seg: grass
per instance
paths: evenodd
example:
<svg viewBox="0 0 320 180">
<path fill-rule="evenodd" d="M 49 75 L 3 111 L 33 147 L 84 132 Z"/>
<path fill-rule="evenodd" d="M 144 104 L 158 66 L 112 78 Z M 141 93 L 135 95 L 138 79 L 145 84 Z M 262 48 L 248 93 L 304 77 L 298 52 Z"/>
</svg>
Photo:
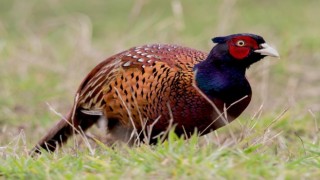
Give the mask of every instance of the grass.
<svg viewBox="0 0 320 180">
<path fill-rule="evenodd" d="M 320 78 L 319 74 L 320 24 L 317 13 L 320 3 L 316 0 L 305 2 L 297 0 L 269 1 L 237 0 L 215 1 L 170 0 L 157 1 L 138 0 L 134 1 L 114 0 L 93 2 L 64 0 L 34 0 L 24 1 L 1 0 L 0 6 L 0 178 L 9 179 L 104 179 L 108 178 L 117 179 L 213 179 L 317 179 L 320 174 L 319 122 L 320 110 Z M 277 47 L 281 56 L 280 60 L 266 59 L 250 68 L 247 75 L 252 85 L 254 94 L 252 102 L 249 107 L 237 121 L 204 137 L 194 136 L 191 140 L 185 141 L 177 138 L 172 134 L 167 142 L 160 145 L 129 148 L 125 146 L 111 148 L 91 142 L 94 154 L 82 143 L 79 148 L 75 148 L 72 142 L 54 154 L 45 154 L 35 159 L 28 157 L 27 152 L 37 141 L 59 118 L 49 107 L 63 114 L 69 110 L 75 92 L 82 79 L 96 64 L 105 58 L 130 47 L 154 42 L 179 44 L 207 51 L 213 46 L 209 39 L 213 37 L 237 32 L 252 32 L 264 36 L 267 42 Z M 104 134 L 97 128 L 93 128 L 91 134 Z"/>
</svg>

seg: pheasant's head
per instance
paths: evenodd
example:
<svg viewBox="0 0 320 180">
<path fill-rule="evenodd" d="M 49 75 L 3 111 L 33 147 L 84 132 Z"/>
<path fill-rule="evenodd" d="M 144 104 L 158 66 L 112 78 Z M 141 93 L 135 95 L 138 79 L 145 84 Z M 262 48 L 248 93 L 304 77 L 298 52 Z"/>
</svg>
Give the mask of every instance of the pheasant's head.
<svg viewBox="0 0 320 180">
<path fill-rule="evenodd" d="M 211 40 L 217 44 L 212 50 L 209 56 L 214 56 L 212 59 L 223 61 L 226 63 L 231 62 L 229 63 L 241 64 L 248 67 L 253 63 L 258 61 L 266 56 L 279 57 L 278 52 L 273 48 L 268 45 L 262 37 L 257 35 L 251 34 L 235 34 L 227 36 L 221 37 L 216 37 Z"/>
<path fill-rule="evenodd" d="M 231 103 L 247 95 L 251 95 L 251 88 L 245 76 L 246 69 L 252 64 L 260 60 L 266 56 L 279 57 L 278 52 L 267 44 L 264 39 L 260 36 L 252 34 L 243 33 L 241 34 L 235 34 L 227 36 L 213 38 L 212 41 L 216 44 L 211 51 L 206 59 L 197 64 L 194 69 L 195 75 L 195 80 L 199 88 L 207 95 L 212 98 L 217 97 L 221 99 L 225 102 Z"/>
</svg>

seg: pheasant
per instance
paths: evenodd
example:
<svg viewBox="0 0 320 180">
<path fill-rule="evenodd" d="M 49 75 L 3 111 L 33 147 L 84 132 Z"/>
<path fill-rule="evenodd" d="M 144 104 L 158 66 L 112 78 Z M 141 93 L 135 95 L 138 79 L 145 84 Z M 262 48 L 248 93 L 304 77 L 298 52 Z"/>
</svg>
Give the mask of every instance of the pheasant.
<svg viewBox="0 0 320 180">
<path fill-rule="evenodd" d="M 110 57 L 99 64 L 85 77 L 76 93 L 74 105 L 69 114 L 58 122 L 37 144 L 33 149 L 33 153 L 41 153 L 42 148 L 52 153 L 59 146 L 66 142 L 71 135 L 85 131 L 101 119 L 105 120 L 108 136 L 115 141 L 120 141 L 132 143 L 136 140 L 151 144 L 157 142 L 160 136 L 166 138 L 165 132 L 172 127 L 177 135 L 187 138 L 195 132 L 203 135 L 215 130 L 229 123 L 239 116 L 246 108 L 250 102 L 252 93 L 250 85 L 245 76 L 246 69 L 252 64 L 267 56 L 279 57 L 278 52 L 267 44 L 263 38 L 257 35 L 245 33 L 213 38 L 212 41 L 216 44 L 208 54 L 201 51 L 176 45 L 156 44 L 134 47 Z"/>
</svg>

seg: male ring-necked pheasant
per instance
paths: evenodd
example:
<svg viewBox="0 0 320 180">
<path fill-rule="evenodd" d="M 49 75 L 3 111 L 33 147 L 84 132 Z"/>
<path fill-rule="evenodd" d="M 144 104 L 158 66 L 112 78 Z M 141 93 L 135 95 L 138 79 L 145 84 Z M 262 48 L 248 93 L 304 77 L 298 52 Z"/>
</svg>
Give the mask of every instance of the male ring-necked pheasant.
<svg viewBox="0 0 320 180">
<path fill-rule="evenodd" d="M 57 146 L 65 142 L 72 134 L 84 131 L 96 123 L 102 117 L 107 121 L 107 133 L 116 140 L 128 141 L 136 139 L 145 140 L 146 136 L 151 137 L 147 143 L 152 143 L 157 140 L 156 136 L 166 131 L 169 127 L 174 127 L 175 134 L 188 136 L 196 131 L 202 135 L 219 128 L 232 121 L 240 115 L 248 105 L 251 99 L 251 88 L 245 76 L 246 69 L 252 64 L 267 56 L 279 57 L 276 50 L 267 45 L 262 37 L 252 34 L 236 34 L 223 37 L 216 37 L 212 39 L 216 44 L 209 54 L 194 49 L 173 45 L 157 44 L 134 47 L 113 56 L 103 61 L 92 70 L 83 81 L 78 90 L 73 107 L 67 117 L 61 120 L 41 139 L 33 150 L 39 153 L 41 148 L 53 152 Z"/>
</svg>

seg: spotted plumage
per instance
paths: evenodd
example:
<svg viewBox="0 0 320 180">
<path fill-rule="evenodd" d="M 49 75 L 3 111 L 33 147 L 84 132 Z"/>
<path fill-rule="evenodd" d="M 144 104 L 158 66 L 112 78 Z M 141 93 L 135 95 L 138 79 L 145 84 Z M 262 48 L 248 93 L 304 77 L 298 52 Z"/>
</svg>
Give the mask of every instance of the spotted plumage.
<svg viewBox="0 0 320 180">
<path fill-rule="evenodd" d="M 261 59 L 267 55 L 278 56 L 277 52 L 266 44 L 260 36 L 249 34 L 237 34 L 224 37 L 213 38 L 214 42 L 218 43 L 209 54 L 193 49 L 175 45 L 157 44 L 135 47 L 115 55 L 102 62 L 93 69 L 83 81 L 77 92 L 74 106 L 65 120 L 69 121 L 62 120 L 39 142 L 34 151 L 39 153 L 39 147 L 54 151 L 56 147 L 56 143 L 61 144 L 80 127 L 84 131 L 97 122 L 100 117 L 104 118 L 107 123 L 108 135 L 114 139 L 129 142 L 136 140 L 146 141 L 146 136 L 151 137 L 147 143 L 154 143 L 158 135 L 162 135 L 170 127 L 175 127 L 175 132 L 179 135 L 189 136 L 197 130 L 201 135 L 205 134 L 222 126 L 238 117 L 251 101 L 251 88 L 245 77 L 245 70 L 253 63 Z"/>
</svg>

